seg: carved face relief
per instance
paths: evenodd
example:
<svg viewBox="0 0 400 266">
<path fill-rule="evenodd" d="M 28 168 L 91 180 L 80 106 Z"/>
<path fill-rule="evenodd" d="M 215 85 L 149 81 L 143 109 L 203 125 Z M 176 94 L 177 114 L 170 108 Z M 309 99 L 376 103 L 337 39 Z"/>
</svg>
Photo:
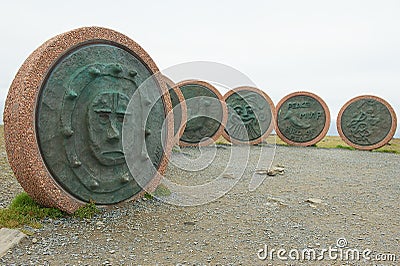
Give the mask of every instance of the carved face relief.
<svg viewBox="0 0 400 266">
<path fill-rule="evenodd" d="M 168 132 L 171 125 L 165 122 L 167 107 L 163 97 L 158 101 L 163 89 L 155 78 L 151 78 L 154 73 L 139 54 L 124 45 L 109 41 L 97 40 L 66 49 L 62 57 L 56 60 L 41 88 L 36 111 L 37 138 L 43 159 L 49 172 L 58 184 L 74 197 L 85 202 L 92 200 L 99 204 L 114 204 L 131 198 L 142 190 L 144 185 L 148 184 L 161 166 L 161 161 L 165 160 L 163 147 L 168 147 L 169 138 L 163 138 L 163 132 Z M 128 167 L 128 162 L 135 165 Z M 128 108 L 130 101 L 134 103 Z M 125 121 L 126 128 L 122 127 Z"/>
<path fill-rule="evenodd" d="M 114 91 L 107 91 L 98 94 L 90 104 L 88 112 L 88 126 L 90 141 L 90 147 L 94 155 L 101 164 L 109 166 L 124 163 L 124 156 L 121 137 L 122 127 L 127 106 L 129 102 L 129 98 L 124 94 Z"/>
<path fill-rule="evenodd" d="M 254 112 L 252 108 L 247 102 L 243 101 L 244 102 L 243 105 L 239 104 L 235 105 L 233 108 L 235 111 L 240 117 L 243 123 L 244 124 L 246 125 L 251 123 L 252 121 L 256 119 Z"/>
<path fill-rule="evenodd" d="M 249 141 L 254 140 L 262 136 L 266 131 L 270 125 L 272 116 L 269 104 L 265 101 L 263 97 L 255 92 L 245 90 L 234 93 L 227 98 L 226 101 L 228 108 L 228 122 L 225 130 L 229 135 L 235 139 L 243 141 Z"/>
</svg>

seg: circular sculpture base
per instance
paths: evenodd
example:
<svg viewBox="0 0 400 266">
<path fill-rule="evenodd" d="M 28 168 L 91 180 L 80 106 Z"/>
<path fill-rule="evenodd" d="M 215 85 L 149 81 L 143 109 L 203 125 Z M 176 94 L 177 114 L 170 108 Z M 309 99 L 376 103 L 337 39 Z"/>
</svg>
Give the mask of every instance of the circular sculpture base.
<svg viewBox="0 0 400 266">
<path fill-rule="evenodd" d="M 221 135 L 223 130 L 223 126 L 226 122 L 227 118 L 227 113 L 226 106 L 222 99 L 222 96 L 216 88 L 207 82 L 196 80 L 189 80 L 178 83 L 177 85 L 183 93 L 187 107 L 187 118 L 186 127 L 180 139 L 179 145 L 184 146 L 204 146 L 209 145 L 218 139 Z"/>
<path fill-rule="evenodd" d="M 296 92 L 288 95 L 281 100 L 277 105 L 277 115 L 276 120 L 277 122 L 276 133 L 282 140 L 290 145 L 305 146 L 310 146 L 315 144 L 322 140 L 326 135 L 329 129 L 330 123 L 330 114 L 327 104 L 318 96 L 309 92 Z"/>
<path fill-rule="evenodd" d="M 49 40 L 33 52 L 24 63 L 18 72 L 9 90 L 4 115 L 6 149 L 10 164 L 20 184 L 31 197 L 43 205 L 54 207 L 71 213 L 88 201 L 101 205 L 115 204 L 140 197 L 147 191 L 155 189 L 166 167 L 173 137 L 172 119 L 166 122 L 167 138 L 161 138 L 161 132 L 167 114 L 171 109 L 171 102 L 167 88 L 155 79 L 147 83 L 153 84 L 146 90 L 139 90 L 141 84 L 158 72 L 158 68 L 148 54 L 134 41 L 115 31 L 98 27 L 85 27 L 61 34 Z M 144 144 L 139 146 L 144 161 L 150 160 L 158 171 L 154 171 L 148 167 L 138 175 L 147 175 L 147 182 L 145 186 L 139 186 L 125 161 L 125 152 L 122 142 L 122 128 L 124 121 L 132 119 L 141 124 L 129 137 L 142 136 Z M 142 114 L 143 106 L 138 106 L 134 114 L 126 109 L 132 98 L 141 103 L 153 102 L 161 96 L 161 100 L 148 109 L 151 117 L 162 117 L 151 122 L 145 120 Z M 163 145 L 165 150 L 155 148 Z"/>
<path fill-rule="evenodd" d="M 244 86 L 231 90 L 225 94 L 223 98 L 227 105 L 228 111 L 228 120 L 223 133 L 224 138 L 235 144 L 257 144 L 263 141 L 270 134 L 274 127 L 275 108 L 274 104 L 268 95 L 261 90 L 251 87 Z"/>
<path fill-rule="evenodd" d="M 395 112 L 389 103 L 378 97 L 370 95 L 364 95 L 352 99 L 345 104 L 341 109 L 338 115 L 337 122 L 337 127 L 340 137 L 349 145 L 360 150 L 371 150 L 379 148 L 387 144 L 394 136 L 397 126 L 397 120 Z"/>
</svg>

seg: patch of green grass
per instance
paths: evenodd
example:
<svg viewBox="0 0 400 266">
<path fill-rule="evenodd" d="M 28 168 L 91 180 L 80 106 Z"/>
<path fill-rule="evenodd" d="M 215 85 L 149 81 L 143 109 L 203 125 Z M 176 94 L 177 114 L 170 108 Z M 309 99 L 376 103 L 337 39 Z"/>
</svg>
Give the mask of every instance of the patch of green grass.
<svg viewBox="0 0 400 266">
<path fill-rule="evenodd" d="M 391 153 L 396 154 L 400 154 L 400 152 L 396 150 L 384 149 L 379 149 L 377 150 L 373 150 L 376 152 Z"/>
<path fill-rule="evenodd" d="M 220 145 L 231 145 L 231 143 L 222 136 L 220 136 L 215 142 L 215 144 Z"/>
<path fill-rule="evenodd" d="M 73 217 L 81 219 L 89 219 L 93 218 L 93 216 L 99 213 L 100 213 L 100 211 L 92 200 L 90 202 L 79 208 L 72 214 Z"/>
<path fill-rule="evenodd" d="M 33 236 L 34 234 L 34 232 L 30 230 L 23 229 L 19 229 L 21 232 L 28 236 Z"/>
<path fill-rule="evenodd" d="M 34 201 L 27 193 L 23 192 L 15 197 L 8 208 L 4 209 L 0 209 L 0 228 L 6 227 L 7 228 L 21 228 L 24 226 L 29 226 L 33 228 L 42 228 L 41 220 L 46 219 L 44 218 L 56 219 L 69 216 L 76 218 L 85 219 L 83 218 L 90 219 L 96 214 L 100 212 L 96 205 L 92 202 L 89 203 L 83 206 L 71 215 L 68 214 L 56 208 L 52 208 L 44 207 Z M 28 234 L 33 234 L 29 230 Z"/>
<path fill-rule="evenodd" d="M 162 184 L 160 184 L 153 193 L 145 193 L 143 197 L 144 198 L 148 200 L 152 200 L 156 197 L 167 197 L 171 195 L 171 192 L 168 187 Z"/>
<path fill-rule="evenodd" d="M 279 146 L 289 146 L 289 144 L 285 143 L 278 143 L 277 141 L 276 145 Z"/>
<path fill-rule="evenodd" d="M 355 148 L 348 146 L 341 145 L 337 145 L 336 148 L 340 149 L 355 150 Z"/>
<path fill-rule="evenodd" d="M 330 149 L 335 148 L 352 150 L 356 150 L 355 148 L 351 147 L 344 142 L 339 136 L 325 136 L 321 141 L 316 144 L 316 147 L 321 148 L 326 148 Z M 400 138 L 394 138 L 386 145 L 381 148 L 374 150 L 374 152 L 382 152 L 387 153 L 400 154 Z M 287 144 L 282 141 L 277 135 L 271 135 L 266 139 L 268 143 L 276 143 L 276 145 L 283 145 L 287 146 Z"/>
<path fill-rule="evenodd" d="M 153 195 L 149 193 L 145 193 L 144 196 L 144 198 L 150 200 L 154 199 L 154 196 Z"/>
<path fill-rule="evenodd" d="M 9 209 L 14 210 L 15 210 L 21 213 L 28 214 L 37 218 L 42 219 L 47 217 L 52 219 L 59 218 L 64 216 L 64 214 L 61 210 L 54 208 L 47 208 L 40 205 L 33 200 L 27 193 L 23 192 L 15 197 L 10 206 Z"/>
<path fill-rule="evenodd" d="M 155 195 L 153 196 L 162 197 L 167 197 L 171 195 L 171 192 L 168 187 L 162 184 L 160 184 L 156 189 L 153 194 Z"/>
<path fill-rule="evenodd" d="M 0 209 L 0 227 L 17 228 L 22 226 L 27 225 L 33 228 L 41 228 L 40 220 L 46 218 L 50 218 L 54 219 L 62 217 L 65 215 L 63 212 L 58 209 L 54 208 L 47 208 L 40 205 L 36 203 L 33 199 L 29 197 L 27 193 L 21 193 L 13 200 L 9 208 L 5 209 Z"/>
</svg>

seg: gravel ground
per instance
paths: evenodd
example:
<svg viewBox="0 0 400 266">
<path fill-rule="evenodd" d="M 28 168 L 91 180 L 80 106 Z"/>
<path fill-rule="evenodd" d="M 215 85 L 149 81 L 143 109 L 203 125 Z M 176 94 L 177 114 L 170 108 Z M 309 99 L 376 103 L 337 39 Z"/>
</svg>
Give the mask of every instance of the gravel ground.
<svg viewBox="0 0 400 266">
<path fill-rule="evenodd" d="M 397 265 L 400 260 L 400 182 L 399 155 L 384 153 L 328 149 L 277 146 L 273 165 L 285 166 L 285 174 L 276 176 L 258 175 L 259 181 L 265 178 L 259 187 L 253 191 L 248 190 L 254 171 L 267 168 L 273 147 L 267 146 L 250 146 L 250 159 L 245 158 L 249 147 L 220 146 L 216 149 L 204 148 L 202 157 L 198 160 L 200 151 L 190 148 L 182 148 L 181 153 L 174 153 L 172 162 L 184 162 L 188 159 L 187 167 L 201 166 L 203 156 L 213 162 L 201 171 L 186 171 L 171 163 L 168 168 L 166 178 L 176 183 L 184 185 L 205 185 L 214 181 L 216 185 L 202 191 L 198 198 L 173 190 L 171 195 L 163 199 L 141 200 L 134 203 L 127 203 L 103 210 L 101 214 L 90 220 L 78 220 L 70 218 L 44 221 L 41 229 L 25 228 L 35 233 L 25 239 L 0 260 L 0 265 Z M 391 254 L 397 255 L 397 261 L 383 261 L 347 260 L 336 253 L 331 258 L 325 252 L 323 261 L 295 259 L 297 250 L 314 249 L 319 255 L 322 249 L 335 248 L 341 245 L 347 240 L 347 245 L 340 250 L 356 249 L 360 251 L 371 250 L 366 257 L 373 259 L 381 254 L 389 258 Z M 5 165 L 2 169 L 0 207 L 7 206 L 15 195 L 22 190 Z M 218 195 L 217 190 L 221 188 L 225 189 L 236 180 L 236 185 L 221 197 L 206 204 L 186 207 L 167 204 L 163 200 L 190 205 L 209 197 Z M 286 260 L 287 253 L 261 260 L 259 251 L 266 248 L 270 249 L 285 249 L 293 259 Z M 233 165 L 227 165 L 232 152 L 235 156 Z M 257 165 L 260 154 L 262 159 L 262 166 Z M 239 170 L 244 170 L 243 177 L 238 174 Z M 3 151 L 0 160 L 5 160 Z"/>
</svg>

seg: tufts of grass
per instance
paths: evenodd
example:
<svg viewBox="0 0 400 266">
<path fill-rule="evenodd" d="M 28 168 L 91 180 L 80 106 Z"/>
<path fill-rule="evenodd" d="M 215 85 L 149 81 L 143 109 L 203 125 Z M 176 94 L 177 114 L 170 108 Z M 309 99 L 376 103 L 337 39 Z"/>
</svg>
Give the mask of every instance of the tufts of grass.
<svg viewBox="0 0 400 266">
<path fill-rule="evenodd" d="M 64 216 L 64 214 L 61 210 L 54 208 L 50 208 L 44 207 L 35 202 L 27 193 L 23 192 L 15 197 L 10 206 L 9 209 L 14 210 L 15 210 L 21 213 L 30 215 L 40 219 L 47 218 L 45 217 L 52 218 L 59 218 Z"/>
<path fill-rule="evenodd" d="M 0 228 L 6 227 L 7 228 L 21 228 L 24 226 L 28 226 L 34 228 L 42 228 L 41 220 L 46 218 L 55 219 L 71 216 L 71 217 L 83 219 L 90 219 L 96 214 L 100 212 L 94 202 L 91 202 L 83 206 L 71 215 L 68 214 L 56 208 L 52 208 L 44 207 L 34 201 L 27 193 L 24 192 L 18 195 L 17 195 L 8 208 L 4 209 L 0 209 Z M 29 234 L 32 234 L 32 232 L 24 230 Z"/>
<path fill-rule="evenodd" d="M 17 228 L 25 225 L 29 226 L 33 228 L 41 228 L 40 220 L 46 218 L 50 218 L 54 219 L 62 217 L 65 215 L 63 212 L 58 209 L 54 208 L 47 208 L 42 206 L 38 204 L 24 192 L 16 196 L 16 197 L 12 202 L 8 209 L 0 209 L 0 227 Z"/>
<path fill-rule="evenodd" d="M 154 196 L 153 195 L 149 193 L 145 193 L 144 196 L 144 198 L 150 200 L 154 199 Z"/>
<path fill-rule="evenodd" d="M 75 211 L 72 215 L 73 217 L 81 219 L 89 219 L 93 218 L 96 214 L 100 213 L 100 211 L 95 204 L 95 202 L 94 201 L 90 201 L 90 202 L 81 207 Z"/>
<path fill-rule="evenodd" d="M 155 195 L 153 196 L 162 197 L 167 197 L 171 195 L 171 192 L 168 187 L 162 184 L 160 184 L 156 189 L 153 194 Z"/>
<path fill-rule="evenodd" d="M 220 136 L 215 142 L 215 144 L 220 145 L 231 145 L 231 143 L 222 136 Z"/>
<path fill-rule="evenodd" d="M 162 184 L 160 184 L 153 193 L 145 193 L 143 197 L 144 198 L 148 200 L 152 200 L 156 197 L 167 197 L 171 195 L 172 194 L 168 187 Z"/>
<path fill-rule="evenodd" d="M 355 150 L 355 148 L 348 146 L 341 145 L 337 145 L 336 148 L 340 149 Z"/>
<path fill-rule="evenodd" d="M 379 150 L 375 150 L 373 151 L 387 153 L 400 154 L 400 152 L 398 150 L 384 149 L 377 149 Z"/>
</svg>

